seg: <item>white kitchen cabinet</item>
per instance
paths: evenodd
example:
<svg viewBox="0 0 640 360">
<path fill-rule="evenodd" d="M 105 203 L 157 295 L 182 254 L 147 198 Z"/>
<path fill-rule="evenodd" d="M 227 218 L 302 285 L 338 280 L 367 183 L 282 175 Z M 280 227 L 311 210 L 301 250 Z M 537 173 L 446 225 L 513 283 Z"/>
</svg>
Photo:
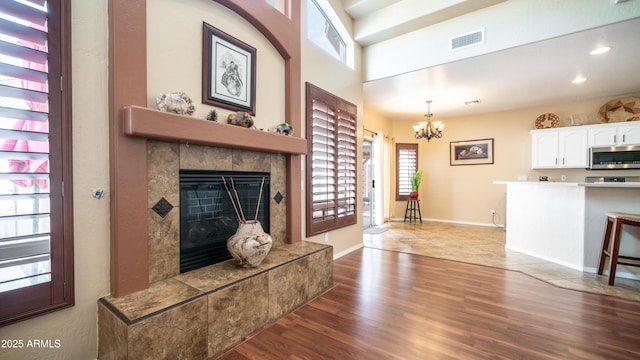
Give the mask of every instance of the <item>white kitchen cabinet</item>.
<svg viewBox="0 0 640 360">
<path fill-rule="evenodd" d="M 616 123 L 614 124 L 610 124 L 594 125 L 589 128 L 589 146 L 613 146 L 636 145 L 640 144 L 640 123 Z"/>
<path fill-rule="evenodd" d="M 557 167 L 557 159 L 559 146 L 558 141 L 558 131 L 546 131 L 542 132 L 532 133 L 532 168 L 553 168 Z"/>
<path fill-rule="evenodd" d="M 560 132 L 559 141 L 559 158 L 558 162 L 561 168 L 588 168 L 589 166 L 588 146 L 587 137 L 587 131 L 581 130 L 573 131 Z"/>
<path fill-rule="evenodd" d="M 589 164 L 588 153 L 588 133 L 586 129 L 565 128 L 563 129 L 553 129 L 535 130 L 531 131 L 532 139 L 532 169 L 551 168 L 587 168 Z"/>
</svg>

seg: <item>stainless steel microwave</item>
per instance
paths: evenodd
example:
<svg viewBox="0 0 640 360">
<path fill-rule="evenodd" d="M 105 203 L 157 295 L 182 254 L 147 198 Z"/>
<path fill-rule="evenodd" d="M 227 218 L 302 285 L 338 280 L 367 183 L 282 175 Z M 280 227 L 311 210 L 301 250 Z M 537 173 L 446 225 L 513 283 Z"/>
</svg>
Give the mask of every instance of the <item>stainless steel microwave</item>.
<svg viewBox="0 0 640 360">
<path fill-rule="evenodd" d="M 590 149 L 590 169 L 640 169 L 640 145 L 635 145 L 631 146 L 592 147 Z"/>
</svg>

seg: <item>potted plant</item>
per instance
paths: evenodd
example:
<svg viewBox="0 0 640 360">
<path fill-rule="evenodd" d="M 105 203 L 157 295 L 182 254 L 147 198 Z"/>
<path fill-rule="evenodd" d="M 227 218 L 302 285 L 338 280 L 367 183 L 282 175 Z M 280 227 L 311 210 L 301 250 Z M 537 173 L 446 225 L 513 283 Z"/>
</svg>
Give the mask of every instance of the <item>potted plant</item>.
<svg viewBox="0 0 640 360">
<path fill-rule="evenodd" d="M 420 185 L 423 172 L 422 170 L 417 171 L 411 175 L 410 179 L 411 183 L 411 192 L 409 195 L 411 199 L 417 199 L 418 197 L 418 190 Z"/>
</svg>

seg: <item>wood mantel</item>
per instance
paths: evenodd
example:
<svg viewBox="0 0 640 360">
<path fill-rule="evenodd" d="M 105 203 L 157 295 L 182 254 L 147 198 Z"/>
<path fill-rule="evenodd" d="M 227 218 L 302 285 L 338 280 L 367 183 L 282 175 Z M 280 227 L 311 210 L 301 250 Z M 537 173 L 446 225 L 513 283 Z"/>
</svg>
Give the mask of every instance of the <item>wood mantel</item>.
<svg viewBox="0 0 640 360">
<path fill-rule="evenodd" d="M 307 139 L 262 131 L 180 115 L 132 105 L 133 106 L 125 106 L 123 132 L 127 135 L 171 142 L 189 143 L 202 145 L 226 147 L 265 152 L 304 155 L 307 150 Z"/>
</svg>

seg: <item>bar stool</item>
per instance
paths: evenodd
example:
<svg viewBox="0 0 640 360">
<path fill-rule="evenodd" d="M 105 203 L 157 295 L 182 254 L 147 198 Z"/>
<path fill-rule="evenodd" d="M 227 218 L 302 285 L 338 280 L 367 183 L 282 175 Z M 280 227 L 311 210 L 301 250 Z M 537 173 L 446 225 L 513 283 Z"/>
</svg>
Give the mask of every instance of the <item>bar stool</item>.
<svg viewBox="0 0 640 360">
<path fill-rule="evenodd" d="M 421 216 L 419 200 L 415 199 L 409 199 L 406 206 L 405 213 L 404 221 L 405 223 L 408 218 L 410 222 L 410 223 L 414 220 L 420 220 L 420 223 L 422 223 L 422 218 Z"/>
<path fill-rule="evenodd" d="M 616 268 L 618 264 L 632 266 L 640 267 L 640 263 L 621 261 L 618 259 L 624 259 L 629 260 L 640 261 L 639 257 L 620 256 L 619 252 L 622 229 L 623 224 L 626 225 L 640 227 L 640 215 L 615 212 L 610 212 L 606 214 L 606 224 L 601 253 L 599 262 L 598 271 L 599 276 L 603 273 L 606 257 L 610 257 L 609 267 L 608 284 L 613 286 L 615 279 Z M 613 231 L 613 241 L 610 248 L 611 237 Z"/>
</svg>

